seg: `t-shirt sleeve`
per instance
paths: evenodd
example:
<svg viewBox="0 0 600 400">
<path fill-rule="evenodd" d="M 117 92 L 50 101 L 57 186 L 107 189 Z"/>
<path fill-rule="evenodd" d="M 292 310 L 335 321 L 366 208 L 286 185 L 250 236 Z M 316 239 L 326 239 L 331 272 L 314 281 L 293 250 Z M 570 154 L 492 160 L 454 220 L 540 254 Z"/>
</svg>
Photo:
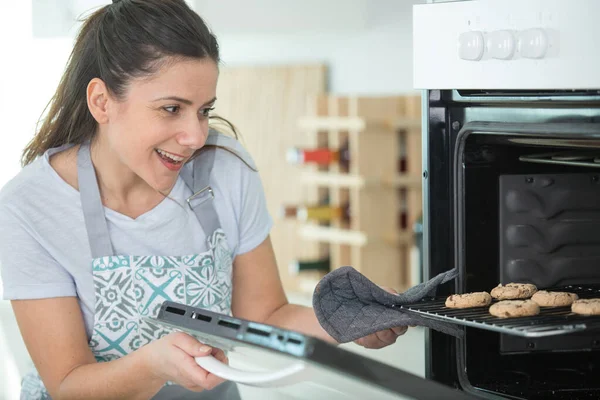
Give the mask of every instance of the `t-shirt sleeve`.
<svg viewBox="0 0 600 400">
<path fill-rule="evenodd" d="M 251 169 L 243 164 L 241 175 L 240 210 L 238 223 L 239 231 L 239 242 L 237 254 L 242 254 L 251 251 L 264 241 L 268 236 L 273 224 L 273 220 L 268 211 L 264 190 L 260 176 L 258 172 Z"/>
<path fill-rule="evenodd" d="M 49 253 L 36 238 L 29 222 L 19 217 L 17 213 L 5 206 L 0 208 L 0 268 L 3 300 L 36 299 L 57 297 L 76 296 L 75 284 L 72 277 Z"/>
</svg>

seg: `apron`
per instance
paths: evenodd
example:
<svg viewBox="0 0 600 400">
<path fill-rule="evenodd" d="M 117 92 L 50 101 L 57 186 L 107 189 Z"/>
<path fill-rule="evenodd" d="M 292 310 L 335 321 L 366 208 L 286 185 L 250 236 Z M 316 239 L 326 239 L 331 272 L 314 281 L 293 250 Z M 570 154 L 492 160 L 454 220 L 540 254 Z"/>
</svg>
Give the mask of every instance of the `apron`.
<svg viewBox="0 0 600 400">
<path fill-rule="evenodd" d="M 163 301 L 168 300 L 231 315 L 232 256 L 213 203 L 215 195 L 208 184 L 216 151 L 209 148 L 194 160 L 191 171 L 183 168 L 180 175 L 193 193 L 187 200 L 207 236 L 208 249 L 205 253 L 178 256 L 132 255 L 115 255 L 113 250 L 95 173 L 91 160 L 89 144 L 83 144 L 78 153 L 78 180 L 84 218 L 92 255 L 92 268 L 95 292 L 95 311 L 93 333 L 89 345 L 98 363 L 117 359 L 173 331 L 168 328 L 150 323 L 141 317 L 156 317 Z M 152 399 L 241 399 L 237 387 L 233 382 L 224 382 L 215 389 L 198 393 L 189 391 L 178 385 L 167 383 Z M 32 379 L 24 378 L 21 399 L 50 399 L 37 372 Z M 212 131 L 207 142 L 222 145 L 241 157 L 245 155 L 235 140 Z M 242 158 L 248 165 L 250 160 Z"/>
</svg>

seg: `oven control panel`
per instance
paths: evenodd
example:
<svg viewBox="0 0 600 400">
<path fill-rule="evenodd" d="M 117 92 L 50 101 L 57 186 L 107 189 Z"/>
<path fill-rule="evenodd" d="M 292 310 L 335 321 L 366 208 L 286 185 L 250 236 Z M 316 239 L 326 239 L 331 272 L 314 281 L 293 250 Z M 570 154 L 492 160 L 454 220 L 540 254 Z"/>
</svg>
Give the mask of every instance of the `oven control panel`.
<svg viewBox="0 0 600 400">
<path fill-rule="evenodd" d="M 596 21 L 600 11 L 600 0 L 565 1 L 561 0 L 477 0 L 472 1 L 414 5 L 413 13 L 414 88 L 419 89 L 600 89 L 600 52 L 596 50 L 600 39 L 600 24 Z"/>
<path fill-rule="evenodd" d="M 480 31 L 469 31 L 460 33 L 458 37 L 457 50 L 459 58 L 463 60 L 478 61 L 488 59 L 508 60 L 520 58 L 541 59 L 550 54 L 555 53 L 558 46 L 556 35 L 552 34 L 549 30 L 541 28 L 532 28 L 521 31 L 501 30 L 488 32 Z"/>
</svg>

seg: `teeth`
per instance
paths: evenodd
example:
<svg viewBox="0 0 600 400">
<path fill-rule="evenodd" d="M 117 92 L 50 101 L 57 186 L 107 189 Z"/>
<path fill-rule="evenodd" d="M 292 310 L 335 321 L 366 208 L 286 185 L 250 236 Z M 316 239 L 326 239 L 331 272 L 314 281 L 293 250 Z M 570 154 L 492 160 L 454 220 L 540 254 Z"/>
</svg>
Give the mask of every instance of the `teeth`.
<svg viewBox="0 0 600 400">
<path fill-rule="evenodd" d="M 184 157 L 177 156 L 160 149 L 155 150 L 162 155 L 176 162 L 180 162 L 184 160 Z"/>
</svg>

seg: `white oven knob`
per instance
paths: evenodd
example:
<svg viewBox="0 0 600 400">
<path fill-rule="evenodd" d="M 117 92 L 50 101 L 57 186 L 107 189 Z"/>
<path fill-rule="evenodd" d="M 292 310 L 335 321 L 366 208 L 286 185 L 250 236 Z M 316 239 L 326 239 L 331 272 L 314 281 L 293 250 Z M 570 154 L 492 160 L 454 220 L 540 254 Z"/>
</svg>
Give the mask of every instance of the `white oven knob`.
<svg viewBox="0 0 600 400">
<path fill-rule="evenodd" d="M 495 31 L 491 32 L 487 35 L 487 49 L 489 53 L 492 58 L 507 60 L 512 58 L 515 51 L 516 45 L 514 36 L 512 32 L 507 30 L 503 30 L 499 31 Z"/>
<path fill-rule="evenodd" d="M 522 57 L 528 58 L 539 59 L 544 57 L 548 48 L 548 38 L 544 30 L 536 28 L 522 31 L 519 36 L 518 46 L 519 52 Z"/>
<path fill-rule="evenodd" d="M 484 51 L 484 38 L 482 32 L 478 31 L 470 31 L 459 34 L 458 47 L 459 57 L 464 60 L 468 60 L 477 61 L 481 59 L 483 55 Z"/>
</svg>

